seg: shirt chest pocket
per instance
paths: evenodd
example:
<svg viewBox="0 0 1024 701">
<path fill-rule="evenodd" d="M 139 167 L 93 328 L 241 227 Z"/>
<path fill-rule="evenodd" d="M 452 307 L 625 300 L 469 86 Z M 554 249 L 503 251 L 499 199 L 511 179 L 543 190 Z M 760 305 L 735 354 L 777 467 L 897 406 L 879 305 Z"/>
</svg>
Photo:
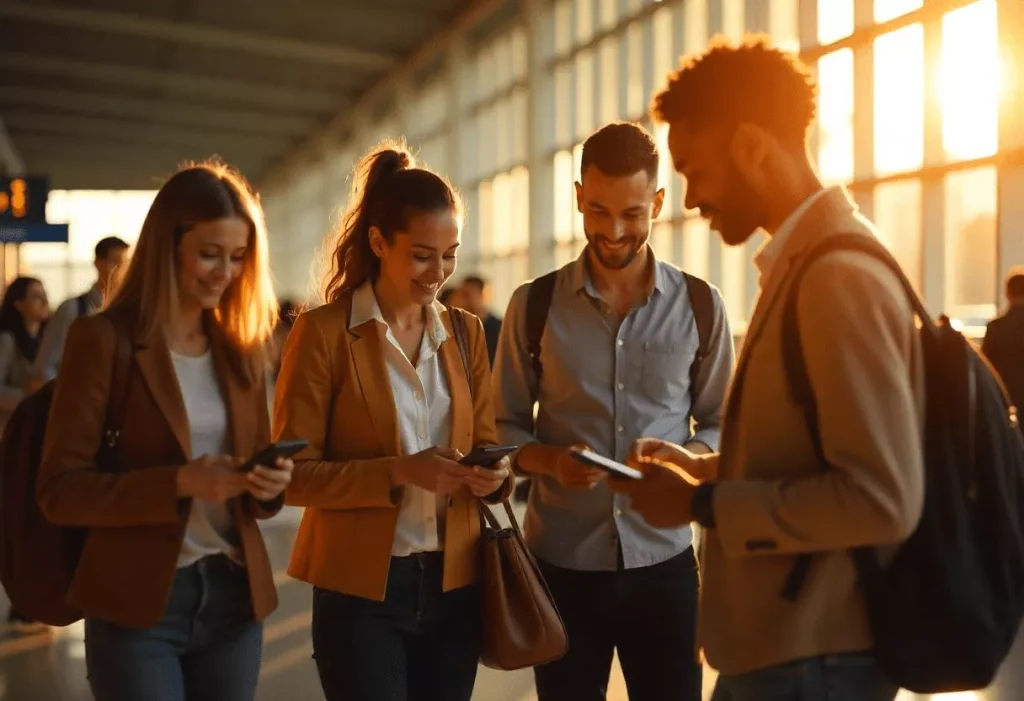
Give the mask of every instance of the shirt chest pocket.
<svg viewBox="0 0 1024 701">
<path fill-rule="evenodd" d="M 638 343 L 631 354 L 631 372 L 635 386 L 646 396 L 663 403 L 674 405 L 680 401 L 689 390 L 691 366 L 696 349 L 687 342 L 671 343 L 653 341 Z"/>
</svg>

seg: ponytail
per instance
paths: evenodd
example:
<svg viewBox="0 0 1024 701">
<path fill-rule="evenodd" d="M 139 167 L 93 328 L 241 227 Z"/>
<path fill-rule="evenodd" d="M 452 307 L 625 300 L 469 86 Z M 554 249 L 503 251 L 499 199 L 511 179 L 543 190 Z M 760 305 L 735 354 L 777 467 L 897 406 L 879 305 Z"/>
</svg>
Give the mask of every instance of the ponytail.
<svg viewBox="0 0 1024 701">
<path fill-rule="evenodd" d="M 457 213 L 461 213 L 461 204 L 455 191 L 445 180 L 427 169 L 415 167 L 415 160 L 404 144 L 386 140 L 371 150 L 355 166 L 350 200 L 336 233 L 328 270 L 325 276 L 323 298 L 328 304 L 379 275 L 380 261 L 370 246 L 370 229 L 376 226 L 389 244 L 396 233 L 407 229 L 410 218 L 417 214 L 451 209 Z"/>
</svg>

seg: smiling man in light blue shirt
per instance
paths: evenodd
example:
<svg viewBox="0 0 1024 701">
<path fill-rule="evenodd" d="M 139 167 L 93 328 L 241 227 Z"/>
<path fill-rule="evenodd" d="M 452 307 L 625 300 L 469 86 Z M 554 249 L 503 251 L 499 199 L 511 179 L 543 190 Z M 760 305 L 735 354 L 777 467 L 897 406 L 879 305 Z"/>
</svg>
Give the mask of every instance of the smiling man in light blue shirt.
<svg viewBox="0 0 1024 701">
<path fill-rule="evenodd" d="M 539 701 L 604 699 L 613 653 L 617 650 L 632 701 L 700 701 L 701 677 L 694 646 L 697 581 L 690 527 L 654 529 L 630 508 L 629 499 L 610 492 L 603 472 L 585 467 L 569 456 L 568 447 L 583 444 L 605 457 L 624 462 L 634 439 L 654 435 L 684 444 L 697 453 L 717 450 L 723 401 L 735 356 L 723 302 L 715 289 L 710 290 L 708 355 L 691 376 L 699 345 L 698 328 L 688 286 L 707 284 L 656 258 L 648 243 L 652 223 L 662 208 L 664 192 L 657 184 L 659 154 L 651 135 L 635 124 L 617 123 L 597 131 L 583 145 L 581 178 L 575 189 L 588 241 L 582 256 L 556 273 L 538 360 L 543 372 L 538 377 L 528 345 L 526 311 L 530 283 L 515 292 L 503 325 L 495 369 L 496 420 L 503 442 L 523 445 L 516 467 L 534 477 L 525 525 L 528 544 L 537 558 L 568 629 L 571 650 L 563 660 L 536 669 Z"/>
</svg>

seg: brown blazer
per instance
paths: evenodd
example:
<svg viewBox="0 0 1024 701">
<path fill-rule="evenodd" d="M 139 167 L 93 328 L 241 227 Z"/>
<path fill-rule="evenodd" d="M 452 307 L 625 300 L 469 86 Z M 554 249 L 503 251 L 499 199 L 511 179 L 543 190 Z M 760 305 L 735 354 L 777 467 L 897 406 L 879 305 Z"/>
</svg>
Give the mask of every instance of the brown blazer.
<svg viewBox="0 0 1024 701">
<path fill-rule="evenodd" d="M 799 320 L 808 374 L 816 396 L 824 452 L 834 471 L 822 475 L 804 415 L 788 393 L 782 355 L 782 323 L 793 270 L 810 247 L 829 236 L 845 233 L 876 234 L 840 187 L 824 193 L 799 221 L 767 277 L 751 320 L 725 413 L 714 503 L 716 527 L 707 531 L 701 554 L 702 582 L 698 636 L 709 664 L 723 673 L 736 674 L 817 655 L 870 650 L 873 644 L 848 547 L 893 544 L 903 541 L 915 527 L 924 501 L 922 441 L 924 403 L 922 352 L 910 304 L 896 276 L 879 262 L 860 252 L 835 252 L 820 259 L 806 274 L 800 288 Z M 798 600 L 792 604 L 780 595 L 796 555 L 816 554 Z"/>
<path fill-rule="evenodd" d="M 276 392 L 274 415 L 274 440 L 307 439 L 310 447 L 297 455 L 293 479 L 286 494 L 286 503 L 306 507 L 291 558 L 289 575 L 320 587 L 373 600 L 383 601 L 402 493 L 390 485 L 388 464 L 401 453 L 397 414 L 389 381 L 384 350 L 386 328 L 374 319 L 349 329 L 352 294 L 299 316 L 286 342 Z M 449 338 L 441 344 L 440 359 L 448 380 L 452 415 L 451 446 L 466 454 L 475 446 L 497 444 L 488 354 L 481 321 L 466 313 L 475 401 L 471 396 L 463 364 L 447 310 L 441 314 Z M 446 517 L 443 588 L 447 591 L 474 583 L 478 576 L 479 516 L 475 498 L 466 487 L 450 497 Z M 506 500 L 513 485 L 511 478 L 499 496 Z"/>
<path fill-rule="evenodd" d="M 191 500 L 176 497 L 176 474 L 180 467 L 192 459 L 186 411 L 165 339 L 158 333 L 147 339 L 136 333 L 121 442 L 126 471 L 117 474 L 97 472 L 95 458 L 104 430 L 117 338 L 111 318 L 105 314 L 77 319 L 70 328 L 54 392 L 38 482 L 38 497 L 45 516 L 54 523 L 91 528 L 67 599 L 84 614 L 131 628 L 150 628 L 162 619 L 170 593 L 191 507 Z M 229 449 L 234 456 L 249 457 L 268 442 L 270 432 L 264 381 L 248 384 L 230 364 L 228 343 L 215 323 L 209 323 L 211 349 L 229 416 Z M 268 555 L 256 519 L 272 516 L 281 506 L 260 505 L 247 495 L 230 502 L 249 575 L 255 617 L 261 621 L 278 606 Z M 116 312 L 124 322 L 122 328 L 132 327 L 122 312 Z"/>
</svg>

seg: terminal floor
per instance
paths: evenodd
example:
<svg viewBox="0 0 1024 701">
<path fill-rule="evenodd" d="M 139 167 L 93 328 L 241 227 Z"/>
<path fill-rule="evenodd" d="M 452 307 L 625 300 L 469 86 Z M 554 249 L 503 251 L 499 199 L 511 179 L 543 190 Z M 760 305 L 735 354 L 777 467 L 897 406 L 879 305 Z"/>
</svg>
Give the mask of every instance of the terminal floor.
<svg viewBox="0 0 1024 701">
<path fill-rule="evenodd" d="M 322 701 L 314 663 L 309 633 L 311 596 L 308 586 L 288 578 L 284 572 L 299 512 L 290 510 L 265 526 L 265 534 L 277 574 L 281 606 L 266 624 L 264 659 L 257 701 Z M 90 701 L 85 675 L 82 627 L 78 625 L 35 635 L 20 635 L 8 630 L 0 630 L 0 701 Z M 481 668 L 473 701 L 532 701 L 536 698 L 530 672 L 503 673 Z M 1024 701 L 1024 641 L 1020 641 L 994 688 L 985 693 L 934 696 L 931 701 Z M 616 665 L 609 688 L 608 701 L 627 701 L 627 695 L 620 671 Z M 904 692 L 897 701 L 925 701 Z M 708 694 L 713 684 L 713 673 L 709 672 L 705 684 Z M 0 601 L 0 610 L 6 611 L 6 601 Z"/>
</svg>

